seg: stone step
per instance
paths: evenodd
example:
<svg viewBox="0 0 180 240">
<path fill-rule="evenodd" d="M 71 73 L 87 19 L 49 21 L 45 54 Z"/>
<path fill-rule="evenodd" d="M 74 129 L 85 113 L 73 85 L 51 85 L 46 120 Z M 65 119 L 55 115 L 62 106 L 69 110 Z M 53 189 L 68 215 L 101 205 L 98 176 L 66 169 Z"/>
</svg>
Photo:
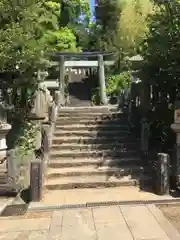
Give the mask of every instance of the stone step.
<svg viewBox="0 0 180 240">
<path fill-rule="evenodd" d="M 94 131 L 88 130 L 82 130 L 84 131 L 78 130 L 74 131 L 62 130 L 57 131 L 57 129 L 54 133 L 54 136 L 58 137 L 59 136 L 67 136 L 65 137 L 70 136 L 98 136 L 96 137 L 105 136 L 118 136 L 116 135 L 123 136 L 127 136 L 131 134 L 129 131 L 125 130 L 115 130 L 117 131 L 111 130 L 108 131 L 102 130 L 103 131 L 99 130 L 92 130 Z"/>
<path fill-rule="evenodd" d="M 66 158 L 62 159 L 56 158 L 58 159 L 50 159 L 48 165 L 51 168 L 62 168 L 73 167 L 90 166 L 94 166 L 98 167 L 102 166 L 117 167 L 126 167 L 134 165 L 140 166 L 142 163 L 140 157 L 136 156 L 131 157 L 127 156 L 126 157 L 116 158 L 106 158 L 104 159 L 96 157 L 97 158 L 77 158 L 75 159 L 71 157 L 72 158 Z"/>
<path fill-rule="evenodd" d="M 90 117 L 120 117 L 125 116 L 122 112 L 118 112 L 112 113 L 108 111 L 104 112 L 92 112 L 86 111 L 88 112 L 84 111 L 85 112 L 79 111 L 73 111 L 61 112 L 61 110 L 58 114 L 58 117 L 87 117 L 85 118 Z"/>
<path fill-rule="evenodd" d="M 127 124 L 121 125 L 123 124 L 110 125 L 106 124 L 108 125 L 102 124 L 101 125 L 95 124 L 83 124 L 79 123 L 81 124 L 62 125 L 60 125 L 56 124 L 56 129 L 57 131 L 61 130 L 76 131 L 76 130 L 81 131 L 87 130 L 90 131 L 98 130 L 100 131 L 104 130 L 108 130 L 121 131 L 119 130 L 125 131 L 123 130 L 128 131 L 129 129 L 129 128 Z"/>
<path fill-rule="evenodd" d="M 114 176 L 118 178 L 129 175 L 139 175 L 142 171 L 141 167 L 136 165 L 132 166 L 133 165 L 129 166 L 124 166 L 123 168 L 104 166 L 101 167 L 91 166 L 71 167 L 69 168 L 52 168 L 48 169 L 47 176 L 48 179 L 58 178 L 63 177 L 82 176 L 96 176 L 103 175 L 108 177 L 110 176 Z"/>
<path fill-rule="evenodd" d="M 57 121 L 67 120 L 71 120 L 73 121 L 82 119 L 85 120 L 95 120 L 93 121 L 100 120 L 110 120 L 108 121 L 116 120 L 123 121 L 121 120 L 125 121 L 125 119 L 128 119 L 124 116 L 121 116 L 117 114 L 109 115 L 110 114 L 106 115 L 83 115 L 79 114 L 81 115 L 60 115 L 57 117 Z"/>
<path fill-rule="evenodd" d="M 109 143 L 125 143 L 123 144 L 135 142 L 137 140 L 134 140 L 132 136 L 118 136 L 114 135 L 116 136 L 102 137 L 88 136 L 84 137 L 78 136 L 62 136 L 54 137 L 52 138 L 52 142 L 53 144 L 70 143 L 87 144 L 99 144 L 103 145 Z"/>
<path fill-rule="evenodd" d="M 112 150 L 119 149 L 117 150 L 121 149 L 123 150 L 123 149 L 127 151 L 129 149 L 138 149 L 138 144 L 136 142 L 122 143 L 110 142 L 112 143 L 100 144 L 83 144 L 69 143 L 53 144 L 51 148 L 53 150 L 92 150 L 96 149 L 99 150 L 103 150 L 114 149 Z"/>
<path fill-rule="evenodd" d="M 122 111 L 118 109 L 118 105 L 110 105 L 108 106 L 91 106 L 75 107 L 63 107 L 59 109 L 59 112 L 73 112 L 75 111 L 78 112 L 76 111 L 81 112 L 108 112 L 106 111 L 111 112 L 113 112 Z"/>
<path fill-rule="evenodd" d="M 14 190 L 8 183 L 1 184 L 0 182 L 0 196 L 12 195 L 16 194 L 15 188 Z"/>
<path fill-rule="evenodd" d="M 64 118 L 60 119 L 57 119 L 56 124 L 56 126 L 67 125 L 77 124 L 81 124 L 88 125 L 88 124 L 95 125 L 99 125 L 103 124 L 110 125 L 115 125 L 119 124 L 118 125 L 122 124 L 127 125 L 127 121 L 126 117 L 125 119 L 110 119 L 112 120 L 104 119 L 106 120 L 100 119 L 86 119 L 78 118 L 74 119 L 70 118 Z"/>
<path fill-rule="evenodd" d="M 1 169 L 0 172 L 0 184 L 4 184 L 7 183 L 7 175 L 6 171 Z"/>
<path fill-rule="evenodd" d="M 12 188 L 8 183 L 8 179 L 6 171 L 6 169 L 1 169 L 0 172 L 0 196 L 4 196 L 12 192 L 13 194 L 14 190 Z"/>
<path fill-rule="evenodd" d="M 97 150 L 93 150 L 87 151 L 89 150 L 79 151 L 59 151 L 51 151 L 50 155 L 50 159 L 66 158 L 70 157 L 75 158 L 83 158 L 88 157 L 86 158 L 97 157 L 102 157 L 103 159 L 109 157 L 116 157 L 114 158 L 121 157 L 126 157 L 135 156 L 139 156 L 139 152 L 134 150 L 130 150 L 126 151 L 122 150 L 114 150 L 116 151 L 109 149 L 111 150 L 101 150 L 103 151 Z"/>
<path fill-rule="evenodd" d="M 62 190 L 80 188 L 100 188 L 104 187 L 106 188 L 110 187 L 129 186 L 135 186 L 139 184 L 139 177 L 133 179 L 131 176 L 131 175 L 124 177 L 120 178 L 112 177 L 107 178 L 107 176 L 103 176 L 99 175 L 100 176 L 93 176 L 95 177 L 90 176 L 78 177 L 70 177 L 51 179 L 47 179 L 45 182 L 45 188 L 49 190 Z"/>
</svg>

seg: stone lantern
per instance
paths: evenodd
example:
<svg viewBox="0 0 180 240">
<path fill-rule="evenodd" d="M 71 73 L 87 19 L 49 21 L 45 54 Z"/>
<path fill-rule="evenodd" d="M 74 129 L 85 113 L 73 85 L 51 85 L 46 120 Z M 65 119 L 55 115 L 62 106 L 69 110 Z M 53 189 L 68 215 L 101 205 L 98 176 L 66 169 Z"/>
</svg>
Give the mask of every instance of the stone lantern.
<svg viewBox="0 0 180 240">
<path fill-rule="evenodd" d="M 4 114 L 5 113 L 1 114 L 4 110 L 4 108 L 3 110 L 1 105 L 0 113 L 1 117 L 0 115 L 0 160 L 2 160 L 6 155 L 6 148 L 7 150 L 6 141 L 6 136 L 8 132 L 11 128 L 11 125 L 6 122 L 6 119 Z"/>
</svg>

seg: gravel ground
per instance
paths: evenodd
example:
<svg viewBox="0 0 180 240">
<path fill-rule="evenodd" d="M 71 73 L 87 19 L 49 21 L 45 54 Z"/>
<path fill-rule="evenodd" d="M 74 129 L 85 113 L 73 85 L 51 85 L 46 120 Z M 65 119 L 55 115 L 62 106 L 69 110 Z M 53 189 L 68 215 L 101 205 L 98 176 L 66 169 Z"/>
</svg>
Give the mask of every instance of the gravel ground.
<svg viewBox="0 0 180 240">
<path fill-rule="evenodd" d="M 180 204 L 168 204 L 166 205 L 159 205 L 157 206 L 164 214 L 172 224 L 176 227 L 179 232 L 180 232 Z"/>
</svg>

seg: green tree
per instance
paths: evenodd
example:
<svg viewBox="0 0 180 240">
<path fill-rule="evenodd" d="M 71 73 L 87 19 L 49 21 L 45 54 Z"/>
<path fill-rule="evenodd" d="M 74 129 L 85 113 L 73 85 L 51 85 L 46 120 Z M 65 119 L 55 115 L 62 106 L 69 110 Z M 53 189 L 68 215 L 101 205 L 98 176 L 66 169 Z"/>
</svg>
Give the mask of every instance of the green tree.
<svg viewBox="0 0 180 240">
<path fill-rule="evenodd" d="M 93 27 L 94 32 L 93 36 L 94 40 L 93 41 L 95 44 L 94 48 L 99 49 L 97 48 L 104 50 L 111 50 L 115 49 L 115 42 L 116 32 L 120 15 L 119 14 L 121 10 L 120 7 L 118 0 L 104 0 L 100 1 L 95 13 L 96 17 L 96 26 Z"/>
<path fill-rule="evenodd" d="M 41 30 L 40 35 L 40 44 L 44 46 L 45 46 L 46 50 L 49 51 L 67 51 L 65 50 L 72 51 L 76 51 L 78 50 L 76 46 L 76 37 L 72 29 L 66 25 L 62 26 L 61 22 L 62 18 L 61 15 L 63 15 L 62 6 L 57 0 L 52 0 L 54 1 L 50 1 L 44 2 L 44 6 L 43 11 L 40 17 L 39 18 L 39 25 Z"/>
<path fill-rule="evenodd" d="M 98 48 L 105 50 L 113 50 L 119 52 L 121 57 L 128 55 L 132 55 L 136 54 L 142 40 L 146 38 L 146 34 L 148 30 L 147 21 L 149 15 L 153 14 L 155 10 L 154 5 L 151 0 L 102 0 L 97 8 L 96 12 L 96 16 L 97 20 L 96 23 L 96 27 L 94 27 L 94 38 L 96 35 L 96 42 L 94 39 L 93 41 Z"/>
<path fill-rule="evenodd" d="M 67 27 L 72 30 L 73 34 L 76 36 L 77 46 L 81 48 L 81 49 L 85 49 L 88 47 L 89 39 L 89 34 L 88 32 L 90 20 L 90 12 L 89 1 L 87 0 L 70 0 L 66 1 L 62 0 L 61 5 L 60 26 L 65 27 Z"/>
<path fill-rule="evenodd" d="M 119 40 L 120 49 L 124 52 L 124 54 L 132 55 L 137 53 L 141 45 L 141 43 L 146 37 L 149 30 L 148 25 L 148 20 L 149 16 L 154 14 L 156 9 L 155 4 L 150 0 L 128 0 L 124 1 L 123 0 L 122 9 L 122 10 L 120 14 L 119 24 L 117 32 L 117 36 Z"/>
<path fill-rule="evenodd" d="M 159 142 L 165 146 L 165 151 L 167 151 L 167 148 L 171 147 L 175 140 L 170 126 L 173 121 L 174 113 L 174 103 L 176 98 L 179 94 L 180 89 L 179 74 L 180 70 L 179 66 L 180 62 L 179 54 L 180 44 L 179 38 L 180 40 L 180 16 L 179 12 L 180 10 L 180 6 L 179 1 L 176 0 L 172 2 L 167 2 L 159 4 L 159 11 L 149 19 L 149 32 L 143 46 L 141 53 L 144 59 L 143 66 L 141 70 L 143 78 L 151 85 L 151 91 L 152 95 L 151 100 L 151 110 L 149 113 L 149 118 L 152 124 L 151 126 L 152 142 L 155 143 L 155 139 L 159 140 Z"/>
<path fill-rule="evenodd" d="M 160 5 L 160 9 L 158 13 L 153 16 L 150 21 L 149 28 L 149 34 L 147 39 L 144 43 L 142 54 L 144 58 L 144 74 L 155 83 L 153 85 L 157 85 L 165 95 L 170 94 L 169 100 L 173 102 L 176 94 L 180 89 L 179 78 L 179 62 L 180 36 L 180 15 L 179 13 L 180 9 L 180 5 L 178 1 L 174 1 L 173 5 L 166 4 Z"/>
<path fill-rule="evenodd" d="M 37 20 L 42 8 L 42 1 L 38 0 L 30 1 L 32 0 L 22 1 L 18 2 L 13 0 L 0 0 L 0 16 L 1 20 L 0 29 L 0 71 L 11 70 L 15 70 L 17 65 L 18 65 L 20 71 L 25 72 L 37 67 L 42 62 L 43 58 L 43 46 L 39 44 L 38 34 L 39 30 L 39 25 Z"/>
</svg>

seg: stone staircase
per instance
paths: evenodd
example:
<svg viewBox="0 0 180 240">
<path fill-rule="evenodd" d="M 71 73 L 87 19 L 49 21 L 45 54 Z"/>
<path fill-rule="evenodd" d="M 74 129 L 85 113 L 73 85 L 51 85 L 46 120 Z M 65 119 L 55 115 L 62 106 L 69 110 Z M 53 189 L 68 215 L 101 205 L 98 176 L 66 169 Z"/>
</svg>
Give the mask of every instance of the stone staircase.
<svg viewBox="0 0 180 240">
<path fill-rule="evenodd" d="M 70 108 L 61 108 L 57 119 L 50 156 L 47 177 L 45 183 L 45 188 L 48 190 L 58 190 L 80 188 L 95 188 L 108 187 L 131 186 L 138 185 L 142 178 L 145 182 L 146 180 L 143 174 L 141 158 L 139 152 L 139 142 L 131 135 L 128 125 L 126 115 L 119 111 L 114 107 L 81 107 Z"/>
<path fill-rule="evenodd" d="M 0 164 L 0 196 L 9 195 L 9 194 L 14 192 L 14 191 L 11 187 L 8 182 L 7 169 L 6 164 L 6 160 L 5 162 Z M 1 161 L 4 157 L 5 156 L 0 156 Z"/>
</svg>

